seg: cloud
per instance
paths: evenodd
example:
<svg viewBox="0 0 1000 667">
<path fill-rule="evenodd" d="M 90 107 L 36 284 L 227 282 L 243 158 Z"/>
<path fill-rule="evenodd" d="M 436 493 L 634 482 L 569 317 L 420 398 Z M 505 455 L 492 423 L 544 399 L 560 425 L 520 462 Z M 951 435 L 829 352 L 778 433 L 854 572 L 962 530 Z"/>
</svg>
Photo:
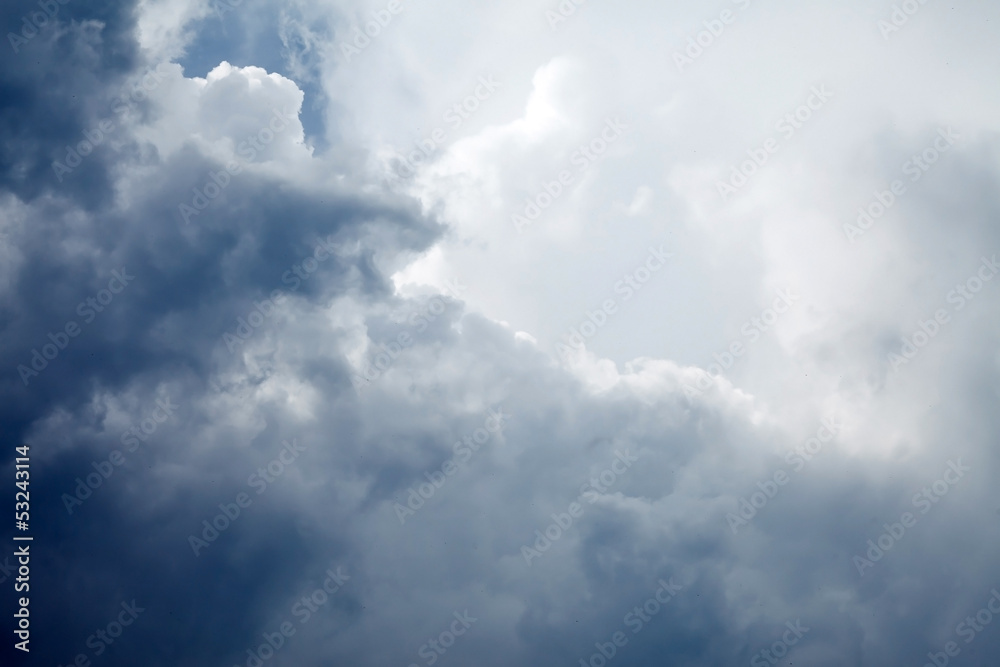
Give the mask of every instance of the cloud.
<svg viewBox="0 0 1000 667">
<path fill-rule="evenodd" d="M 952 640 L 998 586 L 993 573 L 998 376 L 996 286 L 985 281 L 974 298 L 948 299 L 998 252 L 995 102 L 977 84 L 996 60 L 987 40 L 978 61 L 954 49 L 987 38 L 978 25 L 996 12 L 925 7 L 886 47 L 875 14 L 862 7 L 748 8 L 689 71 L 675 72 L 669 55 L 716 14 L 656 7 L 583 7 L 553 34 L 538 6 L 408 8 L 352 63 L 329 57 L 350 26 L 384 6 L 246 4 L 220 18 L 191 3 L 151 2 L 107 8 L 73 0 L 1 67 L 0 168 L 0 431 L 7 453 L 26 443 L 31 451 L 32 661 L 71 665 L 81 654 L 95 665 L 408 664 L 771 664 L 770 656 L 810 665 L 920 664 Z M 838 93 L 780 148 L 732 203 L 719 201 L 714 186 L 823 80 Z M 652 246 L 671 253 L 671 263 L 582 348 L 559 358 L 553 346 L 643 261 Z M 602 159 L 590 162 L 529 234 L 518 235 L 509 219 L 619 113 L 629 125 Z M 853 245 L 842 230 L 949 122 L 962 137 Z M 387 159 L 440 128 L 450 129 L 408 179 L 389 178 Z M 894 373 L 889 357 L 942 307 L 952 319 Z M 962 651 L 986 665 L 1000 642 L 985 626 Z M 767 321 L 776 289 L 803 295 L 789 314 Z M 925 71 L 957 100 L 896 105 L 926 98 Z M 85 140 L 94 145 L 67 173 L 52 168 Z M 0 12 L 11 27 L 38 3 L 16 2 Z M 736 341 L 747 345 L 739 364 L 712 365 Z M 477 108 L 456 127 L 445 118 L 472 95 Z M 911 55 L 892 82 L 871 62 L 893 62 Z M 839 34 L 856 37 L 856 52 L 830 56 Z M 959 464 L 964 476 L 939 493 L 941 475 Z M 487 96 L 475 92 L 487 76 L 501 84 Z M 907 511 L 917 518 L 901 535 L 894 526 Z M 950 79 L 932 61 L 953 60 Z"/>
</svg>

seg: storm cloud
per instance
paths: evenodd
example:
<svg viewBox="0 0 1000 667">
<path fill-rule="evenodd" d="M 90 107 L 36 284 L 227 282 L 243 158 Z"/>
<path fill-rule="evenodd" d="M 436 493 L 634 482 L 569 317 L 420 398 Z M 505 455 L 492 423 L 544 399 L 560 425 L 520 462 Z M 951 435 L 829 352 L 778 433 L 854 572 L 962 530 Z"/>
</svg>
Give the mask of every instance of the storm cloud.
<svg viewBox="0 0 1000 667">
<path fill-rule="evenodd" d="M 998 656 L 997 500 L 1000 297 L 996 8 L 988 3 L 758 3 L 748 0 L 677 7 L 518 0 L 491 8 L 458 3 L 150 0 L 102 5 L 85 0 L 13 1 L 0 10 L 9 48 L 0 66 L 0 421 L 6 499 L 14 506 L 19 456 L 30 451 L 30 528 L 8 523 L 0 556 L 5 664 L 44 665 L 691 665 L 986 665 Z M 14 589 L 25 544 L 30 551 L 30 587 Z M 14 634 L 20 608 L 30 609 L 30 643 Z"/>
</svg>

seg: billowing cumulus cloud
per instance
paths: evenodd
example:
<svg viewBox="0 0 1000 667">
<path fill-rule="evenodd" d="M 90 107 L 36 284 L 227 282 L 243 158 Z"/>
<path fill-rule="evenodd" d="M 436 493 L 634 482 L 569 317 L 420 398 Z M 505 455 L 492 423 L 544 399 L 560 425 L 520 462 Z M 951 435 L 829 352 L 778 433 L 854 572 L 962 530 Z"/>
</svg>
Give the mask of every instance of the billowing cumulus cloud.
<svg viewBox="0 0 1000 667">
<path fill-rule="evenodd" d="M 992 5 L 731 3 L 680 8 L 520 1 L 495 7 L 396 3 L 147 2 L 105 5 L 15 1 L 1 10 L 10 49 L 0 68 L 0 365 L 0 418 L 7 497 L 30 488 L 29 508 L 5 529 L 0 561 L 7 664 L 106 665 L 778 665 L 988 665 L 999 653 L 1000 581 L 995 577 L 998 365 L 998 140 Z"/>
</svg>

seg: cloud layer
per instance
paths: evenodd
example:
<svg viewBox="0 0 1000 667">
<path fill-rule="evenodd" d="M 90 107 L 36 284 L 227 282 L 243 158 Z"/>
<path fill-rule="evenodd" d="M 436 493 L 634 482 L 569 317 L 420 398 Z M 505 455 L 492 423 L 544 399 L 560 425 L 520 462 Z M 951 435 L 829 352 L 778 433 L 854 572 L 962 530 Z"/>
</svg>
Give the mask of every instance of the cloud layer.
<svg viewBox="0 0 1000 667">
<path fill-rule="evenodd" d="M 1000 649 L 991 606 L 1000 603 L 995 565 L 998 366 L 999 177 L 993 5 L 761 4 L 738 0 L 723 7 L 514 2 L 480 9 L 457 3 L 194 3 L 172 0 L 105 5 L 15 1 L 0 9 L 11 49 L 0 68 L 0 366 L 0 425 L 8 480 L 15 480 L 15 446 L 31 446 L 31 654 L 4 645 L 5 664 L 230 665 L 846 665 L 992 664 Z M 7 527 L 0 574 L 12 586 L 16 530 Z"/>
</svg>

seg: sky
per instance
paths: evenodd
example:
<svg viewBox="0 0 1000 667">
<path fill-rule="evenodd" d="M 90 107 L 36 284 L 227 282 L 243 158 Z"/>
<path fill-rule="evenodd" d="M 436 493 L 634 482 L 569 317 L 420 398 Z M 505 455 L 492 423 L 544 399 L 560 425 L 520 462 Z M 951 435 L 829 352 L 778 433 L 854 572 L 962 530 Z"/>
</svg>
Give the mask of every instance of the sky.
<svg viewBox="0 0 1000 667">
<path fill-rule="evenodd" d="M 1000 5 L 993 2 L 724 0 L 690 3 L 511 0 L 500 4 L 393 0 L 9 0 L 0 10 L 6 37 L 0 75 L 0 492 L 14 516 L 0 531 L 2 665 L 199 667 L 814 666 L 981 666 L 1000 658 L 1000 502 L 994 481 L 1000 472 L 1000 260 Z"/>
</svg>

